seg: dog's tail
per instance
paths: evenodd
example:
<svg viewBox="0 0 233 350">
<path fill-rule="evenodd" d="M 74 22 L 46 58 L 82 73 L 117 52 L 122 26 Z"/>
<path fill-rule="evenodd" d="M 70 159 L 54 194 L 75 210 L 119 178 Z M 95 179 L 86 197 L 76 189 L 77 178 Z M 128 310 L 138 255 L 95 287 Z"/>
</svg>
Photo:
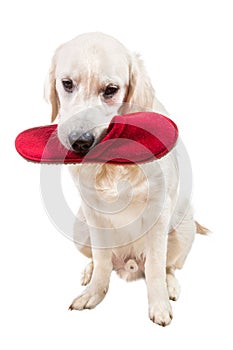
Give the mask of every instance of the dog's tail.
<svg viewBox="0 0 233 350">
<path fill-rule="evenodd" d="M 197 233 L 204 235 L 208 235 L 206 234 L 210 233 L 210 230 L 200 224 L 196 221 L 195 221 Z"/>
</svg>

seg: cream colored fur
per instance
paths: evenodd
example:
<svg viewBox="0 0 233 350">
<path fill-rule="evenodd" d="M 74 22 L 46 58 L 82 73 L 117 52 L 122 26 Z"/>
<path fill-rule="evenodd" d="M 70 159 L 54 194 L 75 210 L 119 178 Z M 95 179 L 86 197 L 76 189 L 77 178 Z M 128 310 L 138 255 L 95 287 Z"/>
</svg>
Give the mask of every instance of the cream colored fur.
<svg viewBox="0 0 233 350">
<path fill-rule="evenodd" d="M 92 260 L 82 275 L 82 283 L 86 288 L 72 303 L 70 308 L 80 310 L 87 308 L 94 308 L 104 297 L 108 289 L 111 272 L 115 269 L 122 278 L 128 281 L 144 277 L 147 285 L 149 306 L 149 316 L 152 321 L 163 326 L 168 325 L 172 318 L 172 311 L 169 299 L 178 300 L 180 289 L 179 284 L 175 276 L 175 269 L 181 269 L 190 250 L 196 231 L 196 225 L 193 219 L 192 210 L 188 203 L 182 208 L 176 208 L 179 183 L 179 178 L 177 170 L 176 149 L 175 149 L 160 160 L 140 165 L 120 166 L 105 164 L 88 164 L 71 166 L 71 174 L 80 191 L 82 202 L 74 232 L 74 239 L 80 251 Z M 50 100 L 52 104 L 52 121 L 59 115 L 59 139 L 67 147 L 67 137 L 72 128 L 93 128 L 96 138 L 100 137 L 114 115 L 140 109 L 149 109 L 168 115 L 160 102 L 155 97 L 153 88 L 140 58 L 129 51 L 115 39 L 100 33 L 89 33 L 78 37 L 58 48 L 53 58 L 50 73 Z M 119 91 L 109 100 L 104 100 L 101 90 L 103 86 L 110 83 L 119 85 Z M 60 81 L 65 78 L 72 79 L 76 89 L 71 93 L 66 93 Z M 183 210 L 182 221 L 175 227 L 170 226 L 176 209 L 179 213 Z M 153 222 L 152 217 L 158 218 Z"/>
</svg>

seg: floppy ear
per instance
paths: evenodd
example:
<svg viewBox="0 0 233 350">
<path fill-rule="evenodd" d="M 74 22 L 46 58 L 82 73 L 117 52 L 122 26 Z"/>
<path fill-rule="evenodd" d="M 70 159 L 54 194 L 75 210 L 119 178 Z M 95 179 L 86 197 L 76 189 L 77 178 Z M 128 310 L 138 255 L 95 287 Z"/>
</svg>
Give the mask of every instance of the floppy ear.
<svg viewBox="0 0 233 350">
<path fill-rule="evenodd" d="M 127 97 L 125 102 L 129 104 L 134 110 L 134 106 L 139 108 L 143 110 L 148 109 L 152 109 L 155 96 L 153 87 L 147 74 L 142 61 L 138 55 L 134 54 L 131 59 L 129 71 L 129 85 Z"/>
<path fill-rule="evenodd" d="M 45 99 L 49 102 L 50 102 L 52 107 L 51 116 L 51 122 L 53 122 L 56 118 L 58 114 L 59 110 L 60 104 L 58 96 L 56 89 L 55 69 L 55 57 L 53 57 L 47 80 L 46 84 L 45 85 Z"/>
</svg>

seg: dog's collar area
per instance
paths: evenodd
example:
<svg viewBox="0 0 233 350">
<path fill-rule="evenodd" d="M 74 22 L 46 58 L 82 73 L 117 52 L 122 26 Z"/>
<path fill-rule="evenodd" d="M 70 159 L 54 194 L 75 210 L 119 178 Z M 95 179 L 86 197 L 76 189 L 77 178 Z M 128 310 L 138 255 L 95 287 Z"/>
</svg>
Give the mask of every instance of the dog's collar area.
<svg viewBox="0 0 233 350">
<path fill-rule="evenodd" d="M 178 136 L 178 129 L 175 123 L 170 119 L 160 114 L 152 112 L 138 112 L 114 117 L 109 125 L 106 136 L 92 149 L 85 155 L 81 156 L 65 148 L 60 142 L 57 136 L 57 125 L 55 124 L 28 129 L 20 133 L 15 140 L 16 149 L 21 156 L 30 161 L 41 163 L 54 164 L 61 163 L 68 164 L 81 163 L 85 162 L 90 163 L 109 163 L 119 165 L 123 165 L 148 162 L 159 159 L 165 155 L 175 146 Z"/>
</svg>

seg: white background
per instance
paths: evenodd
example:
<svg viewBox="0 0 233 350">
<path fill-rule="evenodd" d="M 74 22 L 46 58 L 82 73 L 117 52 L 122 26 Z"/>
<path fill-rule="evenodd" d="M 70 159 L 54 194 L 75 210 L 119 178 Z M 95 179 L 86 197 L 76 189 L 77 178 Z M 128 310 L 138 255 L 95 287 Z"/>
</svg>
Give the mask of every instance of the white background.
<svg viewBox="0 0 233 350">
<path fill-rule="evenodd" d="M 232 175 L 233 60 L 232 39 L 233 27 L 231 1 L 223 0 L 170 1 L 166 0 L 144 1 L 49 1 L 9 1 L 0 9 L 1 59 L 0 91 L 1 101 L 0 152 L 1 161 L 0 184 L 1 216 L 1 250 L 0 255 L 1 279 L 0 300 L 1 334 L 0 341 L 2 349 L 110 349 L 145 348 L 172 349 L 209 349 L 213 348 L 232 349 L 232 236 Z M 147 316 L 147 296 L 144 282 L 125 283 L 113 274 L 108 295 L 98 307 L 92 311 L 72 312 L 67 310 L 71 301 L 82 290 L 79 284 L 79 276 L 87 261 L 76 250 L 72 243 L 58 232 L 47 216 L 40 197 L 40 166 L 27 162 L 18 156 L 14 148 L 14 139 L 19 132 L 30 127 L 50 123 L 50 108 L 43 99 L 43 86 L 53 52 L 57 46 L 79 34 L 89 31 L 103 31 L 116 37 L 130 49 L 141 53 L 155 87 L 158 96 L 178 125 L 192 162 L 194 179 L 193 202 L 197 219 L 212 230 L 213 234 L 208 237 L 198 235 L 184 268 L 178 275 L 183 289 L 178 303 L 172 302 L 174 317 L 172 324 L 164 329 L 151 323 Z"/>
</svg>

